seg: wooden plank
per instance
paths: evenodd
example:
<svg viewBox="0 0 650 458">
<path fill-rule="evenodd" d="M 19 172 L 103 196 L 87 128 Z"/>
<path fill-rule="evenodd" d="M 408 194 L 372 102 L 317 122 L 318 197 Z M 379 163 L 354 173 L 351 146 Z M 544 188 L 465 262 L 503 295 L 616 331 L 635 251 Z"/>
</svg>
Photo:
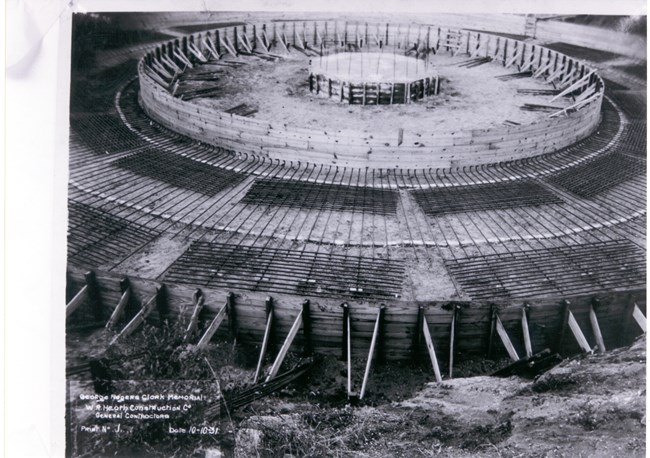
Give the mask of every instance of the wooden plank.
<svg viewBox="0 0 650 458">
<path fill-rule="evenodd" d="M 68 317 L 75 311 L 88 299 L 88 295 L 89 287 L 88 285 L 84 285 L 80 291 L 74 296 L 66 306 L 66 317 Z"/>
<path fill-rule="evenodd" d="M 224 304 L 218 313 L 214 318 L 195 347 L 194 346 L 194 351 L 200 351 L 206 348 L 208 344 L 212 338 L 225 317 L 226 316 L 227 304 Z"/>
<path fill-rule="evenodd" d="M 269 297 L 266 304 L 266 309 L 267 319 L 261 348 L 257 366 L 256 369 L 253 383 L 257 383 L 261 374 L 262 367 L 270 339 L 273 320 L 273 307 L 272 298 Z"/>
<path fill-rule="evenodd" d="M 111 341 L 108 346 L 110 347 L 116 343 L 119 340 L 132 334 L 146 319 L 154 309 L 156 304 L 156 300 L 158 293 L 160 289 L 158 288 L 153 296 L 150 297 L 140 310 L 127 325 L 123 328 L 121 332 L 114 337 Z"/>
<path fill-rule="evenodd" d="M 604 353 L 606 350 L 603 338 L 597 318 L 594 308 L 594 304 L 590 304 L 589 315 L 590 321 L 594 335 L 599 351 L 599 352 Z"/>
<path fill-rule="evenodd" d="M 527 358 L 528 357 L 532 357 L 533 353 L 529 330 L 527 312 L 529 308 L 529 304 L 525 304 L 521 311 L 521 318 L 524 343 Z"/>
<path fill-rule="evenodd" d="M 510 357 L 514 361 L 518 361 L 519 357 L 505 329 L 498 314 L 495 314 L 496 320 L 496 330 Z"/>
<path fill-rule="evenodd" d="M 268 375 L 266 379 L 267 382 L 276 376 L 289 349 L 302 323 L 302 309 L 294 321 L 294 322 L 284 342 Z"/>
<path fill-rule="evenodd" d="M 105 326 L 105 330 L 110 330 L 116 325 L 118 321 L 121 317 L 131 296 L 131 288 L 128 279 L 124 278 L 121 283 L 121 287 L 123 291 L 122 295 Z"/>
<path fill-rule="evenodd" d="M 362 400 L 364 396 L 374 356 L 375 349 L 377 342 L 381 321 L 383 317 L 385 309 L 385 305 L 381 305 L 379 309 L 375 323 L 372 339 L 370 346 L 365 370 L 361 390 L 359 395 L 359 399 Z"/>
<path fill-rule="evenodd" d="M 646 333 L 646 318 L 643 313 L 639 308 L 637 304 L 636 303 L 634 304 L 633 317 L 634 319 L 637 323 L 644 333 Z"/>
<path fill-rule="evenodd" d="M 197 330 L 199 314 L 203 307 L 204 303 L 204 297 L 200 289 L 197 289 L 193 295 L 192 299 L 194 305 L 192 314 L 190 320 L 183 337 L 183 342 L 188 342 L 190 338 L 194 333 Z"/>
<path fill-rule="evenodd" d="M 431 361 L 435 376 L 436 382 L 440 383 L 442 380 L 440 371 L 433 343 L 427 321 L 426 316 L 422 315 L 422 330 L 424 334 L 427 348 Z"/>
<path fill-rule="evenodd" d="M 571 85 L 555 96 L 551 99 L 549 103 L 551 103 L 560 98 L 576 90 L 587 83 L 589 79 L 595 72 L 593 70 L 576 82 Z"/>
<path fill-rule="evenodd" d="M 588 343 L 577 322 L 572 312 L 569 310 L 568 317 L 568 324 L 578 344 L 583 351 L 588 353 L 592 353 L 592 350 Z"/>
</svg>

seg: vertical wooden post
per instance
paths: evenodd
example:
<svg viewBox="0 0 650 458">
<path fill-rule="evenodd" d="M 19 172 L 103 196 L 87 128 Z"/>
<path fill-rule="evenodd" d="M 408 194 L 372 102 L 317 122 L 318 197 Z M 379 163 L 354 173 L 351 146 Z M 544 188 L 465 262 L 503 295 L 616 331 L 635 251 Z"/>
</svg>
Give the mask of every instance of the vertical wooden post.
<svg viewBox="0 0 650 458">
<path fill-rule="evenodd" d="M 411 353 L 413 362 L 419 361 L 419 353 L 421 345 L 421 341 L 422 331 L 424 316 L 424 306 L 420 305 L 418 309 L 417 321 L 413 338 L 412 347 Z"/>
<path fill-rule="evenodd" d="M 232 292 L 228 292 L 226 300 L 229 329 L 230 338 L 232 341 L 236 341 L 238 334 L 238 328 L 236 318 L 235 300 L 235 296 Z"/>
<path fill-rule="evenodd" d="M 620 324 L 617 342 L 617 346 L 622 346 L 630 344 L 632 341 L 632 325 L 634 309 L 636 307 L 635 302 L 635 297 L 630 293 L 627 298 L 627 302 L 624 313 L 624 318 L 620 322 Z"/>
<path fill-rule="evenodd" d="M 530 304 L 525 303 L 521 310 L 521 317 L 523 338 L 525 347 L 526 355 L 527 357 L 531 357 L 533 354 L 532 347 L 529 330 L 528 321 L 528 313 L 530 308 Z"/>
<path fill-rule="evenodd" d="M 555 352 L 561 355 L 566 332 L 566 327 L 567 327 L 570 310 L 570 302 L 567 300 L 563 300 L 562 303 L 563 305 L 562 320 L 560 324 L 560 331 L 558 334 L 558 340 L 556 345 Z"/>
<path fill-rule="evenodd" d="M 348 361 L 348 341 L 349 335 L 348 337 L 349 329 L 349 305 L 346 303 L 340 305 L 343 310 L 343 323 L 342 330 L 341 353 L 341 361 Z"/>
<path fill-rule="evenodd" d="M 93 316 L 96 321 L 101 321 L 103 318 L 103 309 L 101 297 L 99 291 L 99 286 L 94 271 L 89 271 L 84 275 L 86 283 L 88 287 L 88 300 L 92 308 Z"/>
<path fill-rule="evenodd" d="M 486 356 L 489 360 L 493 358 L 494 342 L 494 334 L 496 330 L 497 313 L 495 304 L 490 304 L 490 324 L 488 336 L 487 352 Z"/>
<path fill-rule="evenodd" d="M 309 300 L 304 300 L 302 306 L 302 323 L 304 338 L 304 356 L 308 357 L 313 354 L 313 350 L 311 332 L 310 302 Z"/>
<path fill-rule="evenodd" d="M 161 285 L 156 296 L 156 308 L 158 312 L 161 321 L 164 322 L 169 319 L 168 292 L 167 288 L 165 284 L 161 284 Z"/>
<path fill-rule="evenodd" d="M 599 352 L 604 353 L 606 349 L 600 328 L 595 311 L 595 308 L 598 307 L 599 303 L 598 299 L 594 298 L 591 303 L 589 313 L 590 321 Z"/>
</svg>

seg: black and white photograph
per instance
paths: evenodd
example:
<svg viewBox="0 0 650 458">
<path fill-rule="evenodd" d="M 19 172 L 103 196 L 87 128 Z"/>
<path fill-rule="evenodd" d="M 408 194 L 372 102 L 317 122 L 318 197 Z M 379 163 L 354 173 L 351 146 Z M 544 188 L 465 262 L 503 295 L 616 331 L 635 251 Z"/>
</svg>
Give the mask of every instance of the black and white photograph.
<svg viewBox="0 0 650 458">
<path fill-rule="evenodd" d="M 644 3 L 629 2 L 634 8 L 563 11 L 453 7 L 439 11 L 422 2 L 335 9 L 320 1 L 303 8 L 290 2 L 241 10 L 223 1 L 216 7 L 158 10 L 130 6 L 128 11 L 89 8 L 73 1 L 65 12 L 70 36 L 58 39 L 68 58 L 63 60 L 66 96 L 57 98 L 66 137 L 64 172 L 56 174 L 63 187 L 62 260 L 51 274 L 62 285 L 47 306 L 60 311 L 61 358 L 55 360 L 64 392 L 54 394 L 60 406 L 65 457 L 88 457 L 646 457 L 646 369 L 647 21 Z"/>
</svg>

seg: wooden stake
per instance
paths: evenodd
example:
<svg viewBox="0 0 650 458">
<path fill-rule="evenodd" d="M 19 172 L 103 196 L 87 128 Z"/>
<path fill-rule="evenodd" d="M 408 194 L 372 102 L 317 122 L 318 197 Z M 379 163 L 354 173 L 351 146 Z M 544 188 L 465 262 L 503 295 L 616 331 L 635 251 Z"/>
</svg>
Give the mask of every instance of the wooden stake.
<svg viewBox="0 0 650 458">
<path fill-rule="evenodd" d="M 588 353 L 592 353 L 592 350 L 588 343 L 577 322 L 574 316 L 571 311 L 569 311 L 568 318 L 568 324 L 576 340 L 583 351 Z"/>
<path fill-rule="evenodd" d="M 130 335 L 145 321 L 149 314 L 153 311 L 155 307 L 159 289 L 157 289 L 156 293 L 144 304 L 140 310 L 127 325 L 123 328 L 121 332 L 113 338 L 109 344 L 109 347 L 115 344 L 119 340 Z"/>
<path fill-rule="evenodd" d="M 273 306 L 272 299 L 270 296 L 266 301 L 266 314 L 267 318 L 265 330 L 259 357 L 258 362 L 255 373 L 253 383 L 257 383 L 261 374 L 262 367 L 267 350 L 270 339 L 273 319 Z"/>
<path fill-rule="evenodd" d="M 210 324 L 197 344 L 194 348 L 194 351 L 200 351 L 206 348 L 208 344 L 216 332 L 226 315 L 227 308 L 227 304 L 224 304 L 219 311 Z"/>
<path fill-rule="evenodd" d="M 594 335 L 599 351 L 599 352 L 604 353 L 606 350 L 604 342 L 600 328 L 594 308 L 594 305 L 597 305 L 598 303 L 597 299 L 594 299 L 590 305 L 589 315 L 592 328 Z"/>
<path fill-rule="evenodd" d="M 521 317 L 523 336 L 526 354 L 527 357 L 531 357 L 533 354 L 532 347 L 529 330 L 528 322 L 528 318 L 527 314 L 530 307 L 529 303 L 524 305 L 521 310 Z"/>
<path fill-rule="evenodd" d="M 68 317 L 75 311 L 87 300 L 88 296 L 88 292 L 89 288 L 88 285 L 84 285 L 80 291 L 74 296 L 66 306 L 66 317 Z"/>
<path fill-rule="evenodd" d="M 440 371 L 432 339 L 426 317 L 422 313 L 422 330 L 424 334 L 427 348 L 431 361 L 435 376 L 436 382 L 440 383 L 442 380 Z"/>
<path fill-rule="evenodd" d="M 105 328 L 107 330 L 111 330 L 115 326 L 122 315 L 130 298 L 131 294 L 131 289 L 130 284 L 128 278 L 124 278 L 120 283 L 122 294 L 111 316 L 107 322 Z"/>
<path fill-rule="evenodd" d="M 289 349 L 301 325 L 302 321 L 302 309 L 294 321 L 294 322 L 286 338 L 266 379 L 266 383 L 276 376 Z"/>
<path fill-rule="evenodd" d="M 235 296 L 232 292 L 228 292 L 226 299 L 229 329 L 230 339 L 235 343 L 238 336 L 238 329 L 236 317 L 235 300 Z"/>
<path fill-rule="evenodd" d="M 193 295 L 193 306 L 194 304 L 193 312 L 191 316 L 190 321 L 183 337 L 183 341 L 187 342 L 197 329 L 198 325 L 199 314 L 203 307 L 204 303 L 204 297 L 200 289 L 196 289 Z"/>
<path fill-rule="evenodd" d="M 519 360 L 519 357 L 497 313 L 495 313 L 496 321 L 496 330 L 510 357 L 515 362 Z"/>
<path fill-rule="evenodd" d="M 379 309 L 376 320 L 372 338 L 368 357 L 359 398 L 361 400 L 364 396 L 368 380 L 374 355 L 375 347 L 377 343 L 378 336 L 381 323 L 385 310 L 385 306 L 381 305 Z"/>
<path fill-rule="evenodd" d="M 645 335 L 646 331 L 646 318 L 643 313 L 639 308 L 635 302 L 633 313 L 633 317 L 639 326 L 642 330 Z"/>
</svg>

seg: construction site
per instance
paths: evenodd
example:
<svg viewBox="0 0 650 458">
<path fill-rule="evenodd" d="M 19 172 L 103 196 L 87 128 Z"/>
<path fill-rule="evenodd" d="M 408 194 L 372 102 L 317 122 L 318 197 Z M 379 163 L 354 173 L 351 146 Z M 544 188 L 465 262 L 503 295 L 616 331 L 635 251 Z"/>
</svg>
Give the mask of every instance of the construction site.
<svg viewBox="0 0 650 458">
<path fill-rule="evenodd" d="M 620 16 L 231 13 L 75 13 L 72 26 L 66 294 L 67 451 L 69 456 L 423 456 L 478 457 L 645 456 L 646 207 L 647 183 L 646 18 Z M 112 396 L 144 396 L 148 410 L 152 391 L 198 402 L 185 416 L 132 417 L 107 404 Z"/>
</svg>

